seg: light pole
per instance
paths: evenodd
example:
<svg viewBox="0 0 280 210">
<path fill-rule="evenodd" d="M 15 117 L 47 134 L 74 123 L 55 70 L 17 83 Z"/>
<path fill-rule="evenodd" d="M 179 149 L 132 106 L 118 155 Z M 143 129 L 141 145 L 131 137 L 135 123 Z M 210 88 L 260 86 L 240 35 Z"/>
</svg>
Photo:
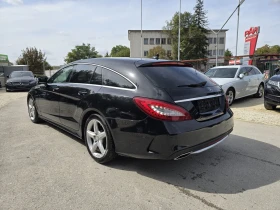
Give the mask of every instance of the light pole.
<svg viewBox="0 0 280 210">
<path fill-rule="evenodd" d="M 239 28 L 239 22 L 240 10 L 241 0 L 239 0 L 238 11 L 237 25 L 237 29 L 236 42 L 236 47 L 235 56 L 234 63 L 236 66 L 236 61 L 238 46 L 238 42 Z M 242 0 L 242 4 L 244 1 L 246 0 Z"/>
<path fill-rule="evenodd" d="M 142 32 L 142 0 L 141 1 L 141 60 L 142 58 L 143 48 L 142 44 L 143 45 L 142 41 L 143 43 Z"/>
<path fill-rule="evenodd" d="M 180 33 L 181 21 L 180 17 L 181 19 L 181 0 L 180 0 L 179 13 L 179 18 L 178 33 L 178 62 L 180 59 Z"/>
<path fill-rule="evenodd" d="M 243 4 L 245 0 L 239 0 L 239 3 L 237 7 L 236 8 L 229 17 L 218 32 L 217 33 L 215 32 L 207 26 L 206 27 L 211 30 L 215 35 L 216 33 L 216 65 L 217 67 L 218 55 L 217 49 L 218 47 L 218 35 L 220 32 L 224 27 L 236 11 L 237 9 L 239 10 L 241 5 Z M 236 57 L 237 55 L 237 43 L 236 45 Z M 238 27 L 239 29 L 239 18 L 238 19 Z M 238 29 L 237 30 L 237 38 L 238 36 Z M 238 42 L 238 37 L 237 40 L 236 42 Z M 239 17 L 239 15 L 237 16 Z"/>
</svg>

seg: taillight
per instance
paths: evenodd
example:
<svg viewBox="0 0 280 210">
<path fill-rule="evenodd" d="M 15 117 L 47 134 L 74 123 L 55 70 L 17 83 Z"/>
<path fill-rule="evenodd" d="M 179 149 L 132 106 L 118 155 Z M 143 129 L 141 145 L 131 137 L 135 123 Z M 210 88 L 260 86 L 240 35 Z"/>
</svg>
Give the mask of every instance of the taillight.
<svg viewBox="0 0 280 210">
<path fill-rule="evenodd" d="M 136 97 L 133 99 L 136 105 L 144 112 L 148 115 L 156 119 L 163 120 L 174 121 L 178 121 L 191 120 L 192 118 L 188 112 L 184 109 L 182 107 L 165 102 L 157 100 L 150 99 L 146 98 Z"/>
</svg>

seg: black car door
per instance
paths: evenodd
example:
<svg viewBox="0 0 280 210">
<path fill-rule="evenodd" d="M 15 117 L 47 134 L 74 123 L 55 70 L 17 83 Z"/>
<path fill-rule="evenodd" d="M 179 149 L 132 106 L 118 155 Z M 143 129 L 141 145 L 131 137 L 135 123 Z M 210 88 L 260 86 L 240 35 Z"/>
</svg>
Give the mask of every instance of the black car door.
<svg viewBox="0 0 280 210">
<path fill-rule="evenodd" d="M 92 101 L 94 94 L 98 92 L 101 87 L 102 82 L 101 75 L 101 69 L 95 66 L 87 64 L 79 64 L 75 66 L 71 75 L 70 84 L 64 84 L 60 89 L 61 98 L 60 101 L 60 116 L 61 122 L 64 126 L 73 131 L 79 131 L 79 124 L 81 116 L 84 110 L 89 107 L 89 103 L 94 103 L 94 98 Z"/>
<path fill-rule="evenodd" d="M 69 81 L 69 77 L 72 71 L 73 67 L 74 66 L 69 66 L 60 70 L 53 75 L 48 81 L 46 85 L 40 85 L 37 96 L 36 101 L 37 106 L 40 114 L 41 115 L 51 121 L 56 123 L 60 123 L 59 113 L 60 89 L 61 86 Z"/>
</svg>

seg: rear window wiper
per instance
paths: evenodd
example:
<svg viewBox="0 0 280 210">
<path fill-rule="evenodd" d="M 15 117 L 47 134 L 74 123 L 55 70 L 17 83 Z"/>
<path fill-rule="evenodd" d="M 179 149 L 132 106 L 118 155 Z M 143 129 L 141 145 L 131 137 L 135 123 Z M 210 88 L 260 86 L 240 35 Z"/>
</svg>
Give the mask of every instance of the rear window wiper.
<svg viewBox="0 0 280 210">
<path fill-rule="evenodd" d="M 205 81 L 203 82 L 194 84 L 180 85 L 176 87 L 202 87 L 206 85 L 207 81 Z"/>
</svg>

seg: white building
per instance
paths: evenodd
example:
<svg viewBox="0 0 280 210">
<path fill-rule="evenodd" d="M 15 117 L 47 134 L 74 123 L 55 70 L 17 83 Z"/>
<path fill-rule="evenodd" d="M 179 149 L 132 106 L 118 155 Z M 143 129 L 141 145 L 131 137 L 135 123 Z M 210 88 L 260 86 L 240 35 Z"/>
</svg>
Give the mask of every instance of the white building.
<svg viewBox="0 0 280 210">
<path fill-rule="evenodd" d="M 142 52 L 142 57 L 147 57 L 149 50 L 157 46 L 161 46 L 166 51 L 167 55 L 172 53 L 172 45 L 171 47 L 172 40 L 168 36 L 163 30 L 143 30 L 142 33 L 143 42 L 142 40 L 143 47 L 141 53 L 141 30 L 128 30 L 128 38 L 130 42 L 130 57 L 141 57 Z M 221 30 L 218 36 L 218 48 L 216 53 L 216 47 L 217 41 L 216 34 L 209 30 L 208 37 L 208 44 L 209 42 L 208 51 L 208 57 L 211 58 L 208 63 L 214 65 L 215 61 L 217 51 L 219 58 L 224 56 L 226 41 L 226 30 Z M 224 59 L 219 59 L 218 61 L 219 65 L 224 63 Z M 219 30 L 212 30 L 217 33 Z"/>
</svg>

